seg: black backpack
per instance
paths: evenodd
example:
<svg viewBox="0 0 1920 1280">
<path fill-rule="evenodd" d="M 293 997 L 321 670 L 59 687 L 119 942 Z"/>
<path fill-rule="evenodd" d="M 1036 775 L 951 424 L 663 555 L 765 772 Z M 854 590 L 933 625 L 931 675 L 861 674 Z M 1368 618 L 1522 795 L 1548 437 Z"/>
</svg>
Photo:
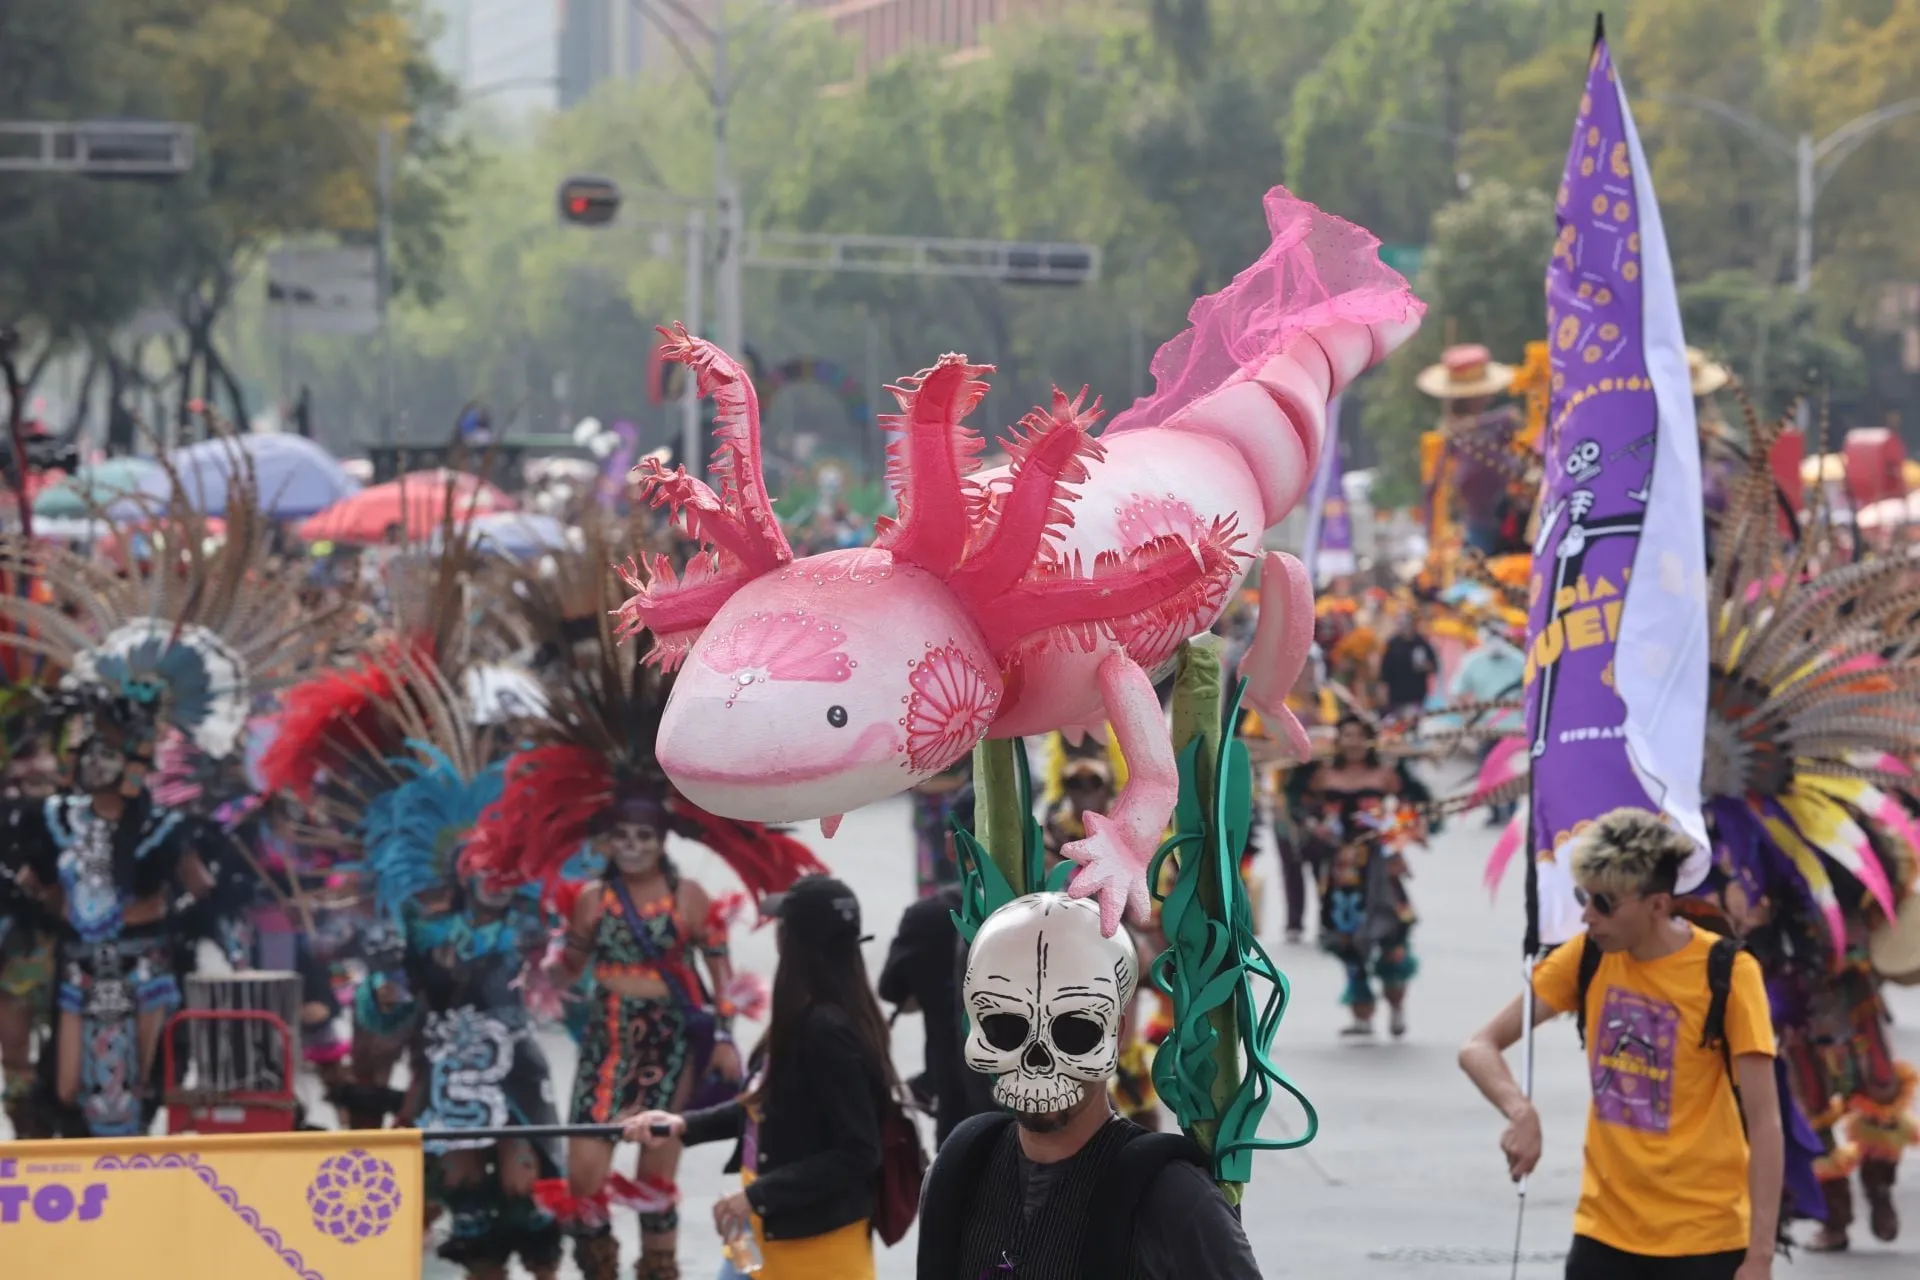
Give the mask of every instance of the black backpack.
<svg viewBox="0 0 1920 1280">
<path fill-rule="evenodd" d="M 1204 1151 L 1184 1134 L 1151 1132 L 1131 1125 L 1133 1131 L 1102 1177 L 1091 1203 L 1102 1211 L 1089 1215 L 1082 1255 L 1085 1280 L 1115 1280 L 1128 1274 L 1133 1254 L 1133 1229 L 1139 1203 L 1154 1180 L 1167 1165 L 1184 1160 L 1205 1169 L 1212 1167 Z M 998 1112 L 972 1116 L 954 1129 L 940 1149 L 927 1178 L 921 1207 L 917 1280 L 954 1280 L 964 1224 L 972 1193 L 984 1177 L 999 1140 L 1014 1117 Z"/>
</svg>

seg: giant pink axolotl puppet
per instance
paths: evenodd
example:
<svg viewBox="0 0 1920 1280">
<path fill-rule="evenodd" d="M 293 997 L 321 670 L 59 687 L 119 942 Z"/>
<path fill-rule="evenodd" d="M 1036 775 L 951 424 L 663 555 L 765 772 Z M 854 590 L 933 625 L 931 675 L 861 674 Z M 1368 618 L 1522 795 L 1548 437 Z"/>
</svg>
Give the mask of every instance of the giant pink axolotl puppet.
<svg viewBox="0 0 1920 1280">
<path fill-rule="evenodd" d="M 705 549 L 679 576 L 663 556 L 627 571 L 637 593 L 622 609 L 625 626 L 654 633 L 654 659 L 680 672 L 660 727 L 656 756 L 676 787 L 703 809 L 746 821 L 820 820 L 829 836 L 845 811 L 898 793 L 947 768 L 984 738 L 1112 729 L 1129 764 L 1129 781 L 1106 814 L 1088 814 L 1085 837 L 1063 851 L 1080 865 L 1069 892 L 1098 898 L 1105 932 L 1148 910 L 1145 872 L 1175 805 L 1177 770 L 1153 682 L 1184 640 L 1209 630 L 1259 554 L 1260 537 L 1298 503 L 1322 449 L 1328 401 L 1415 331 L 1422 309 L 1402 278 L 1379 262 L 1374 237 L 1275 188 L 1265 202 L 1274 244 L 1226 289 L 1195 304 L 1190 328 L 1155 357 L 1156 391 L 1095 435 L 1099 407 L 1058 393 L 1005 440 L 1010 466 L 978 473 L 983 437 L 966 422 L 992 370 L 951 354 L 893 390 L 900 403 L 888 468 L 900 515 L 883 523 L 872 546 L 795 559 L 775 516 L 762 472 L 757 401 L 746 373 L 724 352 L 677 329 L 667 355 L 690 366 L 718 407 L 713 487 L 652 461 L 636 474 Z M 1312 586 L 1297 560 L 1268 552 L 1261 572 L 1259 626 L 1243 668 L 1250 702 L 1302 758 L 1306 736 L 1283 703 L 1311 646 Z"/>
</svg>

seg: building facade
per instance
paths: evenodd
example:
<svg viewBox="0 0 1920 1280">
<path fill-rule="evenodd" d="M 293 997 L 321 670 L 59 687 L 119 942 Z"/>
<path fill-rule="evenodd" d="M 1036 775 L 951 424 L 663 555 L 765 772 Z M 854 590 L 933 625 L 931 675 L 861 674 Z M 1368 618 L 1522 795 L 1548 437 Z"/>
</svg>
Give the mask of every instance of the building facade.
<svg viewBox="0 0 1920 1280">
<path fill-rule="evenodd" d="M 673 73 L 687 52 L 705 61 L 709 44 L 697 25 L 680 16 L 676 8 L 712 27 L 720 11 L 719 0 L 681 0 L 673 7 L 656 0 L 556 0 L 560 14 L 560 102 L 563 108 L 581 100 L 603 79 Z M 782 0 L 797 8 L 816 13 L 859 47 L 861 72 L 915 48 L 945 49 L 962 58 L 983 51 L 988 32 L 997 21 L 1072 4 L 1076 0 Z"/>
<path fill-rule="evenodd" d="M 983 50 L 989 29 L 1003 19 L 1059 8 L 1072 0 L 799 0 L 804 7 L 817 11 L 833 24 L 837 32 L 856 41 L 860 47 L 862 71 L 916 48 L 942 48 L 962 57 Z"/>
</svg>

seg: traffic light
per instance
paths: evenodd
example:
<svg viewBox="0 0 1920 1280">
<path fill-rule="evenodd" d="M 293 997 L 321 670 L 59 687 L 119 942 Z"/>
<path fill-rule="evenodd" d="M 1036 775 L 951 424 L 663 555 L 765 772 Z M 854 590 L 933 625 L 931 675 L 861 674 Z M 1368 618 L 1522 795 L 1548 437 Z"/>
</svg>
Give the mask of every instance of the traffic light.
<svg viewBox="0 0 1920 1280">
<path fill-rule="evenodd" d="M 1005 253 L 1003 279 L 1009 283 L 1043 285 L 1083 285 L 1097 276 L 1096 251 L 1090 246 L 1078 244 L 1023 244 L 1009 247 Z"/>
<path fill-rule="evenodd" d="M 621 203 L 621 194 L 616 184 L 610 180 L 587 176 L 572 176 L 560 185 L 558 200 L 560 216 L 564 222 L 585 226 L 603 226 L 613 222 Z"/>
</svg>

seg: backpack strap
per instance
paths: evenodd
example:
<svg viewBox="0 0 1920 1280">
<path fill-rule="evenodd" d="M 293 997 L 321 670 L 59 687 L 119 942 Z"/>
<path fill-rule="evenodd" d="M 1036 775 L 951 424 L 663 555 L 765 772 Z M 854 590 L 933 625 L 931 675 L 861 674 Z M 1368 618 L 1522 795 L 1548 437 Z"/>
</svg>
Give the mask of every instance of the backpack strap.
<svg viewBox="0 0 1920 1280">
<path fill-rule="evenodd" d="M 1701 1048 L 1718 1047 L 1731 1064 L 1725 1033 L 1725 1023 L 1735 959 L 1743 947 L 1740 940 L 1729 937 L 1719 937 L 1711 946 L 1707 961 L 1707 975 L 1710 1003 L 1703 1025 Z"/>
<path fill-rule="evenodd" d="M 939 1148 L 925 1179 L 921 1203 L 916 1275 L 919 1280 L 953 1280 L 961 1245 L 960 1235 L 970 1204 L 972 1190 L 981 1184 L 998 1143 L 1015 1117 L 1003 1111 L 973 1115 L 956 1127 Z"/>
<path fill-rule="evenodd" d="M 1576 1026 L 1580 1042 L 1583 1048 L 1587 1045 L 1588 995 L 1602 958 L 1602 952 L 1589 935 L 1583 935 L 1581 956 L 1579 960 L 1575 1007 Z"/>
<path fill-rule="evenodd" d="M 1739 939 L 1724 936 L 1716 939 L 1710 949 L 1707 962 L 1707 976 L 1710 999 L 1703 1025 L 1701 1048 L 1718 1048 L 1741 1119 L 1743 1133 L 1747 1133 L 1747 1121 L 1725 1029 L 1726 1014 L 1729 1001 L 1734 963 L 1743 946 Z"/>
<path fill-rule="evenodd" d="M 1129 1275 L 1133 1257 L 1133 1234 L 1139 1208 L 1153 1182 L 1168 1165 L 1184 1160 L 1206 1171 L 1212 1166 L 1204 1150 L 1185 1134 L 1146 1131 L 1135 1126 L 1126 1142 L 1116 1150 L 1096 1189 L 1088 1222 L 1082 1254 L 1085 1261 L 1081 1274 L 1089 1280 L 1122 1280 Z"/>
</svg>

